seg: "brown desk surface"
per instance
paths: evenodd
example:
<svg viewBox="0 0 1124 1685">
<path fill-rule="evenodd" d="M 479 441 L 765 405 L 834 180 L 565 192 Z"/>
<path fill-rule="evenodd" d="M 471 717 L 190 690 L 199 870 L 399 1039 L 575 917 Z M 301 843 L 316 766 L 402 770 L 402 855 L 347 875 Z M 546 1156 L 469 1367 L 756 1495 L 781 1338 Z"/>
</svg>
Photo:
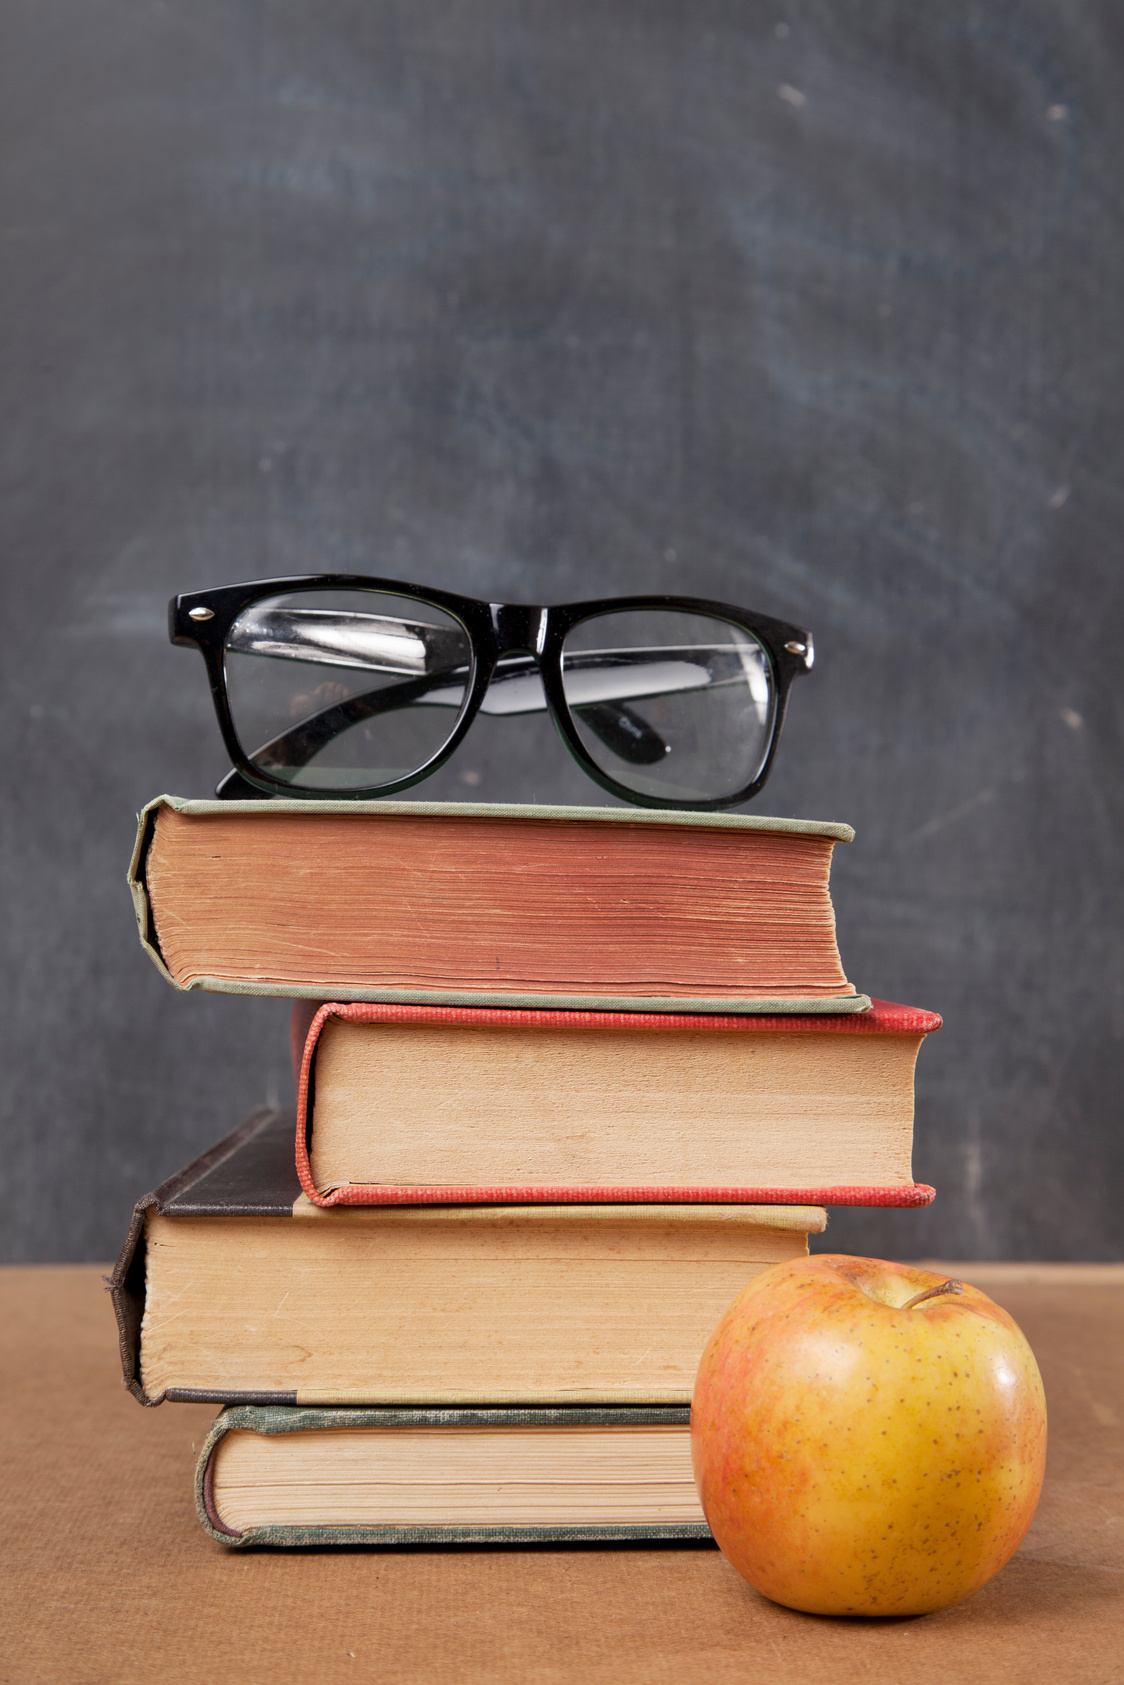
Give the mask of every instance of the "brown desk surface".
<svg viewBox="0 0 1124 1685">
<path fill-rule="evenodd" d="M 1047 1680 L 1076 1685 L 1124 1681 L 1124 1266 L 955 1266 L 1016 1316 L 1038 1354 L 1050 1408 L 1050 1453 L 1045 1493 L 1027 1541 L 1007 1569 L 966 1603 L 921 1619 L 868 1622 L 815 1618 L 789 1612 L 760 1599 L 711 1547 L 231 1553 L 207 1539 L 196 1523 L 191 1498 L 194 1452 L 215 1409 L 177 1404 L 143 1411 L 121 1389 L 110 1303 L 93 1266 L 0 1269 L 0 1307 L 5 1329 L 0 1450 L 0 1534 L 6 1559 L 0 1583 L 0 1680 L 96 1685 L 212 1680 L 267 1681 L 505 1682 L 673 1685 L 824 1680 L 828 1685 Z"/>
</svg>

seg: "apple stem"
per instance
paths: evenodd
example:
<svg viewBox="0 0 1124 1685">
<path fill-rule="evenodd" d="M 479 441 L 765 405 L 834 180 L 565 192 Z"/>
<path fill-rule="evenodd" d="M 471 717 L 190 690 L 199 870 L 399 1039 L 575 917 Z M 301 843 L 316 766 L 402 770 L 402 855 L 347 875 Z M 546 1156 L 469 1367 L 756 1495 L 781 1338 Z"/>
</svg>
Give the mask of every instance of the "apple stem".
<svg viewBox="0 0 1124 1685">
<path fill-rule="evenodd" d="M 965 1291 L 963 1282 L 950 1278 L 941 1283 L 920 1292 L 907 1301 L 901 1308 L 906 1310 L 911 1309 L 926 1301 L 945 1295 L 959 1295 Z"/>
</svg>

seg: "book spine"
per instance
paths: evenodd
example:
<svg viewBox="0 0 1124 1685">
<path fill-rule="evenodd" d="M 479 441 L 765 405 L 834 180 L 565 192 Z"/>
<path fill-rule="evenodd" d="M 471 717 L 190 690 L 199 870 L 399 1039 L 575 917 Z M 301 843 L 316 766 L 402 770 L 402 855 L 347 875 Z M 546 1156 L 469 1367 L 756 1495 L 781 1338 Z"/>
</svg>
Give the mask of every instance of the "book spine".
<svg viewBox="0 0 1124 1685">
<path fill-rule="evenodd" d="M 312 1124 L 315 1061 L 321 1032 L 325 1023 L 332 1017 L 341 1015 L 336 1004 L 329 1002 L 321 1006 L 312 1017 L 304 1043 L 297 1088 L 297 1112 L 295 1146 L 295 1161 L 298 1178 L 303 1191 L 312 1203 L 325 1207 L 328 1202 L 316 1189 L 310 1161 L 310 1148 Z M 295 1009 L 290 1032 L 299 1023 Z"/>
<path fill-rule="evenodd" d="M 160 810 L 170 799 L 161 795 L 147 804 L 138 816 L 137 832 L 127 876 L 127 881 L 134 908 L 141 946 L 166 981 L 179 988 L 164 960 L 159 944 L 146 880 L 146 859 L 155 831 L 156 822 Z"/>
<path fill-rule="evenodd" d="M 110 1276 L 104 1279 L 110 1293 L 118 1329 L 123 1381 L 126 1388 L 139 1403 L 147 1406 L 161 1402 L 146 1395 L 140 1380 L 140 1341 L 145 1299 L 145 1214 L 148 1207 L 156 1203 L 156 1194 L 150 1193 L 138 1202 L 134 1210 L 127 1235 Z"/>
<path fill-rule="evenodd" d="M 126 1238 L 110 1275 L 105 1278 L 117 1322 L 124 1387 L 144 1406 L 154 1406 L 162 1402 L 164 1394 L 152 1398 L 145 1392 L 141 1379 L 140 1354 L 141 1335 L 146 1293 L 146 1214 L 150 1208 L 163 1213 L 170 1203 L 261 1131 L 278 1115 L 270 1107 L 257 1108 L 237 1129 L 136 1203 Z"/>
</svg>

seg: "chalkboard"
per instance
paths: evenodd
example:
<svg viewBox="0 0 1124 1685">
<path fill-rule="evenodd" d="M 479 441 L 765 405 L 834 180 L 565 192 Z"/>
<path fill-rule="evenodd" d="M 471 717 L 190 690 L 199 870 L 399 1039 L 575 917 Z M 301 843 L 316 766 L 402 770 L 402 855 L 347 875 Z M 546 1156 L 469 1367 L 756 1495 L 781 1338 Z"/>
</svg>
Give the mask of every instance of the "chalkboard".
<svg viewBox="0 0 1124 1685">
<path fill-rule="evenodd" d="M 123 880 L 137 806 L 158 791 L 207 795 L 226 768 L 197 656 L 167 645 L 164 604 L 173 591 L 278 573 L 351 568 L 527 603 L 659 589 L 713 596 L 811 627 L 817 670 L 795 689 L 785 739 L 758 811 L 850 821 L 858 840 L 836 853 L 841 952 L 860 988 L 946 1015 L 919 1062 L 916 1174 L 940 1189 L 929 1212 L 834 1214 L 824 1245 L 905 1257 L 1121 1258 L 1121 582 L 1124 14 L 1105 0 L 696 0 L 256 0 L 2 0 L 4 303 L 3 607 L 5 712 L 3 1257 L 14 1260 L 109 1258 L 136 1197 L 289 1082 L 283 1003 L 174 995 L 139 951 Z M 558 745 L 511 754 L 480 725 L 432 794 L 598 802 Z"/>
</svg>

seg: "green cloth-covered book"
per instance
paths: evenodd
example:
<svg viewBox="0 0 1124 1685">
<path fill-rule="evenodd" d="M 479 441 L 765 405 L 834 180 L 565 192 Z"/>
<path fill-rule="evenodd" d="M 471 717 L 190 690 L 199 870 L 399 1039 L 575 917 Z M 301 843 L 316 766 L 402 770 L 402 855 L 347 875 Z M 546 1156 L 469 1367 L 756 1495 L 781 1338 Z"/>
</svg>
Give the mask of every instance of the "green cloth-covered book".
<svg viewBox="0 0 1124 1685">
<path fill-rule="evenodd" d="M 236 1405 L 225 1408 L 211 1427 L 197 1463 L 195 1494 L 200 1521 L 211 1537 L 233 1547 L 442 1543 L 478 1544 L 578 1541 L 710 1539 L 692 1475 L 688 1407 L 517 1409 L 309 1409 Z"/>
</svg>

